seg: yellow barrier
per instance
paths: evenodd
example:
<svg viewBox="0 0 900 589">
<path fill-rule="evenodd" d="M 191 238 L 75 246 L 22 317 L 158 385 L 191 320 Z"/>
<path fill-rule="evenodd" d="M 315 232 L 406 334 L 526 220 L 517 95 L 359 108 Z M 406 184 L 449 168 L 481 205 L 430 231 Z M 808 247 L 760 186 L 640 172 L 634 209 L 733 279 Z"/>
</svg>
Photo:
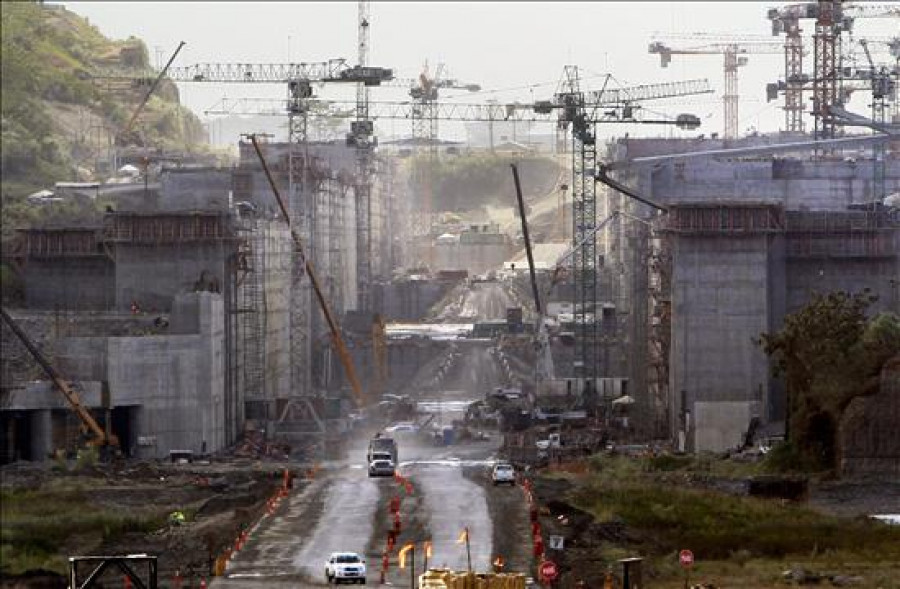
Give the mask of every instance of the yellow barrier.
<svg viewBox="0 0 900 589">
<path fill-rule="evenodd" d="M 479 573 L 455 572 L 444 569 L 431 569 L 419 576 L 419 587 L 423 589 L 525 589 L 526 575 L 519 573 Z"/>
</svg>

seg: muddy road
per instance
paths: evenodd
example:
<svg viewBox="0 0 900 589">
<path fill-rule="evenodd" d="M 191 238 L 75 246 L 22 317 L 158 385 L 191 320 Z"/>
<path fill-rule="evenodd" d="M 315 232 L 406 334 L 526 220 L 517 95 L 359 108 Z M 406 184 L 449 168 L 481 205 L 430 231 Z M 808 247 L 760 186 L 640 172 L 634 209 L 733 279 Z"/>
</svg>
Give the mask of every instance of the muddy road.
<svg viewBox="0 0 900 589">
<path fill-rule="evenodd" d="M 369 429 L 352 432 L 344 459 L 323 464 L 315 479 L 298 485 L 273 515 L 267 518 L 251 533 L 248 543 L 231 559 L 225 577 L 216 578 L 212 587 L 324 586 L 324 562 L 332 551 L 353 551 L 366 555 L 368 584 L 379 584 L 388 529 L 394 524 L 388 508 L 392 497 L 401 499 L 401 532 L 391 556 L 386 581 L 393 584 L 407 584 L 410 570 L 398 570 L 396 549 L 409 542 L 417 543 L 416 567 L 422 569 L 422 541 L 432 540 L 433 554 L 430 564 L 464 570 L 470 558 L 473 569 L 486 572 L 497 555 L 496 544 L 513 553 L 504 555 L 509 564 L 522 559 L 528 548 L 528 517 L 522 492 L 518 487 L 493 487 L 488 476 L 501 440 L 496 432 L 487 432 L 487 440 L 457 440 L 451 444 L 439 443 L 433 431 L 392 433 L 399 445 L 399 472 L 410 484 L 408 489 L 392 478 L 368 478 L 365 462 L 366 447 L 375 427 Z M 491 342 L 461 341 L 449 349 L 445 361 L 424 366 L 411 382 L 429 384 L 406 392 L 416 400 L 421 421 L 433 414 L 432 422 L 442 428 L 462 419 L 467 403 L 484 397 L 486 391 L 506 384 Z M 482 319 L 503 317 L 510 298 L 499 283 L 477 284 L 456 306 Z M 469 529 L 469 555 L 459 537 L 465 527 Z"/>
</svg>

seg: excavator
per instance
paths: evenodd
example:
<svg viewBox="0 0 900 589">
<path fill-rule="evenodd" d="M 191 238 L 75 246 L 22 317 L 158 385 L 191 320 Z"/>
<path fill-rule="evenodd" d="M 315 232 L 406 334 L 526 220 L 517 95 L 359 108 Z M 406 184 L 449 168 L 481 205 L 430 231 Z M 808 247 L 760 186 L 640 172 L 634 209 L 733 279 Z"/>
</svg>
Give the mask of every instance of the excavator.
<svg viewBox="0 0 900 589">
<path fill-rule="evenodd" d="M 82 434 L 87 445 L 115 452 L 119 450 L 119 441 L 116 436 L 109 431 L 108 424 L 105 430 L 94 418 L 87 407 L 83 404 L 74 384 L 63 377 L 35 345 L 17 323 L 4 308 L 0 307 L 0 313 L 3 319 L 47 375 L 56 387 L 62 393 L 70 407 L 79 419 L 81 423 Z"/>
</svg>

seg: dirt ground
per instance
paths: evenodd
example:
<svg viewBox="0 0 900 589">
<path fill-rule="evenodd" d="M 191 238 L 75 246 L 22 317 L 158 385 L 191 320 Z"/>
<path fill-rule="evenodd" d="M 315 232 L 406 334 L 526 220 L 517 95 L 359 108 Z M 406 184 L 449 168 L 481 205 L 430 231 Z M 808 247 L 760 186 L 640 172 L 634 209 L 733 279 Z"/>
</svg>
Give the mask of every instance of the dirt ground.
<svg viewBox="0 0 900 589">
<path fill-rule="evenodd" d="M 527 502 L 522 488 L 518 485 L 511 487 L 504 485 L 496 487 L 492 484 L 489 469 L 473 467 L 464 469 L 464 476 L 484 487 L 491 519 L 494 523 L 492 540 L 494 553 L 503 557 L 505 562 L 504 570 L 522 572 L 528 575 L 533 575 L 533 561 L 529 539 L 531 534 Z"/>
<path fill-rule="evenodd" d="M 82 531 L 67 538 L 59 552 L 71 556 L 86 554 L 158 554 L 158 574 L 160 581 L 168 583 L 178 572 L 187 586 L 198 585 L 200 578 L 209 576 L 215 559 L 241 530 L 257 519 L 282 478 L 280 465 L 264 465 L 238 461 L 226 463 L 176 465 L 159 462 L 145 462 L 119 467 L 108 465 L 91 466 L 76 472 L 56 471 L 49 465 L 16 464 L 5 466 L 1 473 L 3 493 L 32 492 L 38 502 L 44 489 L 53 488 L 57 498 L 71 496 L 109 514 L 137 512 L 153 514 L 158 523 L 150 532 L 128 532 L 103 538 L 104 530 Z M 5 570 L 0 575 L 0 587 L 65 587 L 67 583 L 61 571 L 34 571 L 13 576 Z M 167 514 L 180 510 L 188 520 L 181 525 L 169 524 Z M 17 514 L 7 513 L 9 520 L 3 526 L 11 525 Z M 48 505 L 48 511 L 66 507 Z"/>
</svg>

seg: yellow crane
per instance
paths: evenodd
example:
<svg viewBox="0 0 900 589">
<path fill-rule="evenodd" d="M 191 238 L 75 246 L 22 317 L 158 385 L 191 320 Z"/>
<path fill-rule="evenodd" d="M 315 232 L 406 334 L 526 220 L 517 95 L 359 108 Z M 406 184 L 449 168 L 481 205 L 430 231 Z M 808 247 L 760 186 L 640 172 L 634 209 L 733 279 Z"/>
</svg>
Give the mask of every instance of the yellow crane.
<svg viewBox="0 0 900 589">
<path fill-rule="evenodd" d="M 63 378 L 4 308 L 0 307 L 0 313 L 11 329 L 48 376 L 53 383 L 60 391 L 73 411 L 81 422 L 82 431 L 88 438 L 87 443 L 92 446 L 103 447 L 119 447 L 119 442 L 117 437 L 100 426 L 91 414 L 88 408 L 84 406 L 77 392 L 71 383 Z"/>
<path fill-rule="evenodd" d="M 366 403 L 350 356 L 343 339 L 340 328 L 333 314 L 321 288 L 312 260 L 306 255 L 302 241 L 291 225 L 289 214 L 277 186 L 261 151 L 255 134 L 245 135 L 250 139 L 268 181 L 289 229 L 297 251 L 303 261 L 306 272 L 311 282 L 316 299 L 331 333 L 332 341 L 339 358 L 352 391 L 354 399 L 358 407 L 362 407 Z"/>
</svg>

